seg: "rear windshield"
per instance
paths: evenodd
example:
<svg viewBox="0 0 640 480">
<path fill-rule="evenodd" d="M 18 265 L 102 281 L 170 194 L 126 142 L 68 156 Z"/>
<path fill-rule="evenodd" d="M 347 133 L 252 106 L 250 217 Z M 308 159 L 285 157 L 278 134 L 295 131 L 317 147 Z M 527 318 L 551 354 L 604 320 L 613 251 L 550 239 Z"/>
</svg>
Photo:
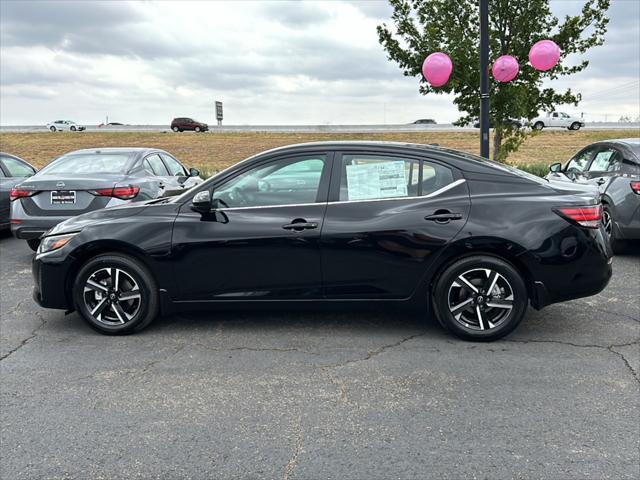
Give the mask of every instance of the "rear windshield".
<svg viewBox="0 0 640 480">
<path fill-rule="evenodd" d="M 72 174 L 95 173 L 124 173 L 130 157 L 128 154 L 107 154 L 90 153 L 86 154 L 75 154 L 62 157 L 40 171 L 44 174 Z"/>
</svg>

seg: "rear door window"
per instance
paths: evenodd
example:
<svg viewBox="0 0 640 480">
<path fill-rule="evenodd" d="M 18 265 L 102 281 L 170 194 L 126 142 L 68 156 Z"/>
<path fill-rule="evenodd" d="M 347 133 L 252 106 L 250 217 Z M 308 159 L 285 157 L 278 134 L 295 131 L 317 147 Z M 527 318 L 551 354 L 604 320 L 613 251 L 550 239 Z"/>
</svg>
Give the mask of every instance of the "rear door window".
<svg viewBox="0 0 640 480">
<path fill-rule="evenodd" d="M 450 169 L 434 162 L 399 157 L 364 154 L 344 154 L 342 158 L 339 201 L 357 201 L 407 198 L 430 194 L 447 185 L 453 181 L 453 174 Z"/>
<path fill-rule="evenodd" d="M 153 173 L 158 176 L 169 176 L 169 173 L 162 160 L 158 154 L 153 154 L 146 157 L 145 162 L 150 166 Z"/>
</svg>

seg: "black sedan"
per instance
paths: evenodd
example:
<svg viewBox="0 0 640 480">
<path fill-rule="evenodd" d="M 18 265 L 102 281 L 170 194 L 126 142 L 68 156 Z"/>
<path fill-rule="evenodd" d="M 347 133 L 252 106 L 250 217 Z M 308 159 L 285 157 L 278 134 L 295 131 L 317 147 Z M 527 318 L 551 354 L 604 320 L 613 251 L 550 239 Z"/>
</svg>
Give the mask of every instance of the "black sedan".
<svg viewBox="0 0 640 480">
<path fill-rule="evenodd" d="M 78 311 L 91 326 L 105 334 L 123 334 L 141 330 L 159 315 L 184 310 L 236 305 L 264 306 L 279 303 L 408 303 L 435 315 L 441 324 L 454 334 L 471 340 L 494 340 L 511 332 L 521 321 L 529 304 L 538 309 L 552 303 L 599 293 L 611 277 L 611 256 L 601 221 L 602 208 L 595 196 L 553 188 L 548 182 L 518 170 L 471 155 L 433 146 L 366 142 L 334 142 L 296 145 L 272 150 L 247 159 L 180 196 L 94 212 L 64 221 L 45 235 L 33 263 L 35 300 L 44 307 Z"/>
<path fill-rule="evenodd" d="M 11 190 L 11 228 L 15 237 L 26 240 L 33 251 L 37 249 L 42 234 L 63 220 L 84 213 L 102 208 L 177 194 L 202 182 L 198 170 L 192 168 L 188 171 L 174 156 L 162 150 L 150 148 L 102 148 L 80 150 L 66 154 L 52 162 L 35 175 Z"/>
<path fill-rule="evenodd" d="M 0 152 L 0 230 L 4 230 L 10 228 L 10 193 L 13 187 L 29 177 L 35 174 L 37 170 L 30 164 L 18 157 L 4 152 Z"/>
</svg>

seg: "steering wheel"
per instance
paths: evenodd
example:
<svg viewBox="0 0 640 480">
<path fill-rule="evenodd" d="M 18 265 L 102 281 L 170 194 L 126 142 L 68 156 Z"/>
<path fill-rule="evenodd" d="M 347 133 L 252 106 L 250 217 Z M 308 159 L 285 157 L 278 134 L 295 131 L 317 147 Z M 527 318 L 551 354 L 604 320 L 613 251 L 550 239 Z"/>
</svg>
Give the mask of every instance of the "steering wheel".
<svg viewBox="0 0 640 480">
<path fill-rule="evenodd" d="M 243 206 L 248 204 L 250 199 L 248 198 L 243 190 L 238 187 L 234 187 L 229 193 L 230 198 L 235 202 Z"/>
<path fill-rule="evenodd" d="M 259 180 L 258 185 L 258 191 L 261 192 L 265 193 L 270 192 L 272 191 L 272 187 L 271 183 L 265 180 Z"/>
<path fill-rule="evenodd" d="M 567 177 L 573 180 L 577 180 L 578 177 L 583 175 L 582 171 L 575 167 L 569 167 L 571 168 L 567 169 L 565 173 L 566 173 Z"/>
</svg>

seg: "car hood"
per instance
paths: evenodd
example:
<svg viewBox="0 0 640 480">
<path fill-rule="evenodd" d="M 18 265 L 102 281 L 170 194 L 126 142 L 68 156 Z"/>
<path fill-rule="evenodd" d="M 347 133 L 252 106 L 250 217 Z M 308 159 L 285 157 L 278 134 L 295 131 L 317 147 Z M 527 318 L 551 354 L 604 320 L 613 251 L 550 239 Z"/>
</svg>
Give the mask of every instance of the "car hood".
<svg viewBox="0 0 640 480">
<path fill-rule="evenodd" d="M 138 202 L 115 206 L 90 212 L 70 218 L 58 224 L 46 233 L 45 236 L 64 234 L 65 233 L 77 232 L 90 225 L 98 223 L 103 223 L 108 220 L 128 217 L 140 214 L 145 209 L 147 205 L 155 203 L 159 200 L 155 199 L 144 202 Z"/>
</svg>

